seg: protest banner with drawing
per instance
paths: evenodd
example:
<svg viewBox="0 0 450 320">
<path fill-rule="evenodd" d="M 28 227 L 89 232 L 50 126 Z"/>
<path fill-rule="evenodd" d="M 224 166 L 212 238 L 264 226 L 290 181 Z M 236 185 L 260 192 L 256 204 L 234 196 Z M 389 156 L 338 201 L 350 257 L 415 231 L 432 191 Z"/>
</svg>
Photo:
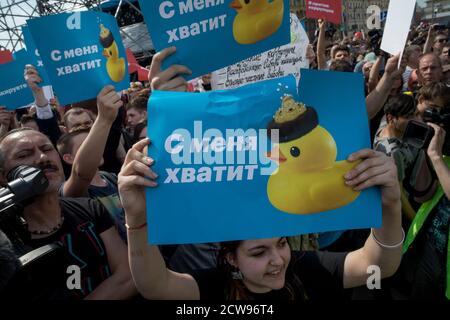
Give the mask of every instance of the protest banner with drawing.
<svg viewBox="0 0 450 320">
<path fill-rule="evenodd" d="M 381 207 L 379 190 L 375 188 L 361 192 L 355 191 L 345 185 L 343 176 L 357 164 L 345 161 L 351 153 L 370 146 L 369 133 L 364 105 L 363 80 L 360 74 L 303 70 L 300 86 L 300 97 L 297 93 L 297 84 L 293 76 L 253 83 L 236 89 L 198 93 L 180 93 L 156 91 L 152 93 L 148 112 L 157 125 L 148 127 L 148 135 L 153 138 L 148 154 L 156 161 L 152 168 L 158 175 L 159 187 L 146 190 L 149 229 L 149 242 L 155 244 L 202 243 L 299 235 L 298 234 L 380 226 L 381 220 Z M 318 94 L 323 88 L 327 88 L 327 94 Z"/>
<path fill-rule="evenodd" d="M 140 5 L 153 42 L 157 51 L 173 46 L 177 46 L 177 52 L 162 63 L 164 67 L 175 64 L 186 65 L 194 74 L 185 76 L 188 80 L 201 76 L 273 48 L 289 43 L 289 1 L 283 0 L 245 2 L 240 0 L 226 1 L 222 0 L 212 1 L 194 0 L 172 1 L 165 1 L 157 0 L 153 1 L 139 0 Z"/>
<path fill-rule="evenodd" d="M 94 98 L 105 85 L 113 85 L 117 91 L 126 89 L 129 85 L 128 67 L 125 50 L 121 40 L 119 28 L 114 17 L 106 13 L 86 11 L 87 12 L 64 13 L 26 21 L 35 42 L 54 90 L 57 94 L 59 101 L 63 105 Z"/>
</svg>

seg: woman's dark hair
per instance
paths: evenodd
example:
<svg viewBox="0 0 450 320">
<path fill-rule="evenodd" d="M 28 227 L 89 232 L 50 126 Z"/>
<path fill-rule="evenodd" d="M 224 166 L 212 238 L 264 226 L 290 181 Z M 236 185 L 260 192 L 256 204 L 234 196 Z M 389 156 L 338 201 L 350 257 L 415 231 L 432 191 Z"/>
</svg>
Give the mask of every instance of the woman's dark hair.
<svg viewBox="0 0 450 320">
<path fill-rule="evenodd" d="M 440 82 L 428 85 L 422 87 L 419 92 L 419 98 L 429 101 L 433 101 L 439 99 L 446 102 L 450 100 L 450 88 L 445 84 L 441 82 Z"/>
<path fill-rule="evenodd" d="M 236 268 L 229 264 L 226 258 L 228 254 L 236 254 L 237 249 L 243 241 L 229 241 L 227 242 L 222 242 L 220 250 L 217 258 L 218 260 L 217 266 L 218 268 L 226 278 L 225 296 L 226 300 L 250 300 L 252 299 L 250 291 L 246 287 L 242 280 L 233 279 L 232 272 L 238 271 Z M 289 294 L 289 300 L 306 300 L 307 298 L 300 280 L 295 274 L 292 269 L 292 258 L 286 271 L 285 282 L 285 288 Z"/>
<path fill-rule="evenodd" d="M 345 72 L 353 72 L 354 70 L 352 66 L 349 62 L 341 60 L 336 60 L 332 62 L 329 69 L 330 71 Z"/>
<path fill-rule="evenodd" d="M 395 117 L 408 117 L 413 115 L 417 111 L 415 101 L 413 97 L 409 95 L 405 94 L 399 94 L 389 98 L 389 99 L 385 105 L 384 110 L 385 115 L 391 115 Z"/>
</svg>

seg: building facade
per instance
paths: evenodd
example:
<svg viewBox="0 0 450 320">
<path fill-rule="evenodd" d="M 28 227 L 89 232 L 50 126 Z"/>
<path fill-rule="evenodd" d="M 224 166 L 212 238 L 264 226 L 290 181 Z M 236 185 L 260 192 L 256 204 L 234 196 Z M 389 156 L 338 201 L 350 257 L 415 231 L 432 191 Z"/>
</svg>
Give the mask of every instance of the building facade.
<svg viewBox="0 0 450 320">
<path fill-rule="evenodd" d="M 450 0 L 427 0 L 423 9 L 423 20 L 430 21 L 434 23 L 442 23 L 447 24 L 450 19 Z"/>
</svg>

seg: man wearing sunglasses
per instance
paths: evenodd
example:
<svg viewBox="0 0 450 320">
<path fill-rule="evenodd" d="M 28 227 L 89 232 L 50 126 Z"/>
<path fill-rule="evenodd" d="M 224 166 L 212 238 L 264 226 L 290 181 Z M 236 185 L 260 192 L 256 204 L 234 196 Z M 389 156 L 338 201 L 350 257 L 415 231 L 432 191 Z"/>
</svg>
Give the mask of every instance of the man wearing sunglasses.
<svg viewBox="0 0 450 320">
<path fill-rule="evenodd" d="M 444 33 L 438 33 L 435 38 L 434 40 L 433 47 L 433 53 L 438 54 L 436 55 L 441 55 L 444 48 L 448 40 L 447 38 L 448 38 L 446 34 Z"/>
</svg>

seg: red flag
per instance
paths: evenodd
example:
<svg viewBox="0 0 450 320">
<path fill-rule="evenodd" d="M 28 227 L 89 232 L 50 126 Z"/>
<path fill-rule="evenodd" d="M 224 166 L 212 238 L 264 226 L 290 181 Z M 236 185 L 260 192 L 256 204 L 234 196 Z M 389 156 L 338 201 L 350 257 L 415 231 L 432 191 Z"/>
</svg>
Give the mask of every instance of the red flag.
<svg viewBox="0 0 450 320">
<path fill-rule="evenodd" d="M 126 51 L 127 58 L 128 62 L 128 66 L 129 74 L 131 74 L 137 72 L 138 74 L 138 80 L 141 81 L 148 81 L 148 76 L 149 70 L 139 65 L 134 55 L 131 50 L 132 49 L 127 48 Z"/>
<path fill-rule="evenodd" d="M 126 49 L 126 53 L 127 59 L 129 64 L 138 64 L 138 63 L 132 51 L 130 51 L 132 50 L 128 48 Z"/>
<path fill-rule="evenodd" d="M 336 24 L 341 24 L 342 18 L 342 0 L 306 0 L 306 18 L 322 19 Z"/>
<path fill-rule="evenodd" d="M 13 57 L 11 51 L 7 49 L 5 50 L 0 50 L 0 64 L 4 64 L 13 61 Z"/>
<path fill-rule="evenodd" d="M 148 78 L 149 70 L 143 67 L 139 66 L 139 68 L 137 70 L 138 76 L 138 80 L 141 81 L 148 81 Z"/>
</svg>

